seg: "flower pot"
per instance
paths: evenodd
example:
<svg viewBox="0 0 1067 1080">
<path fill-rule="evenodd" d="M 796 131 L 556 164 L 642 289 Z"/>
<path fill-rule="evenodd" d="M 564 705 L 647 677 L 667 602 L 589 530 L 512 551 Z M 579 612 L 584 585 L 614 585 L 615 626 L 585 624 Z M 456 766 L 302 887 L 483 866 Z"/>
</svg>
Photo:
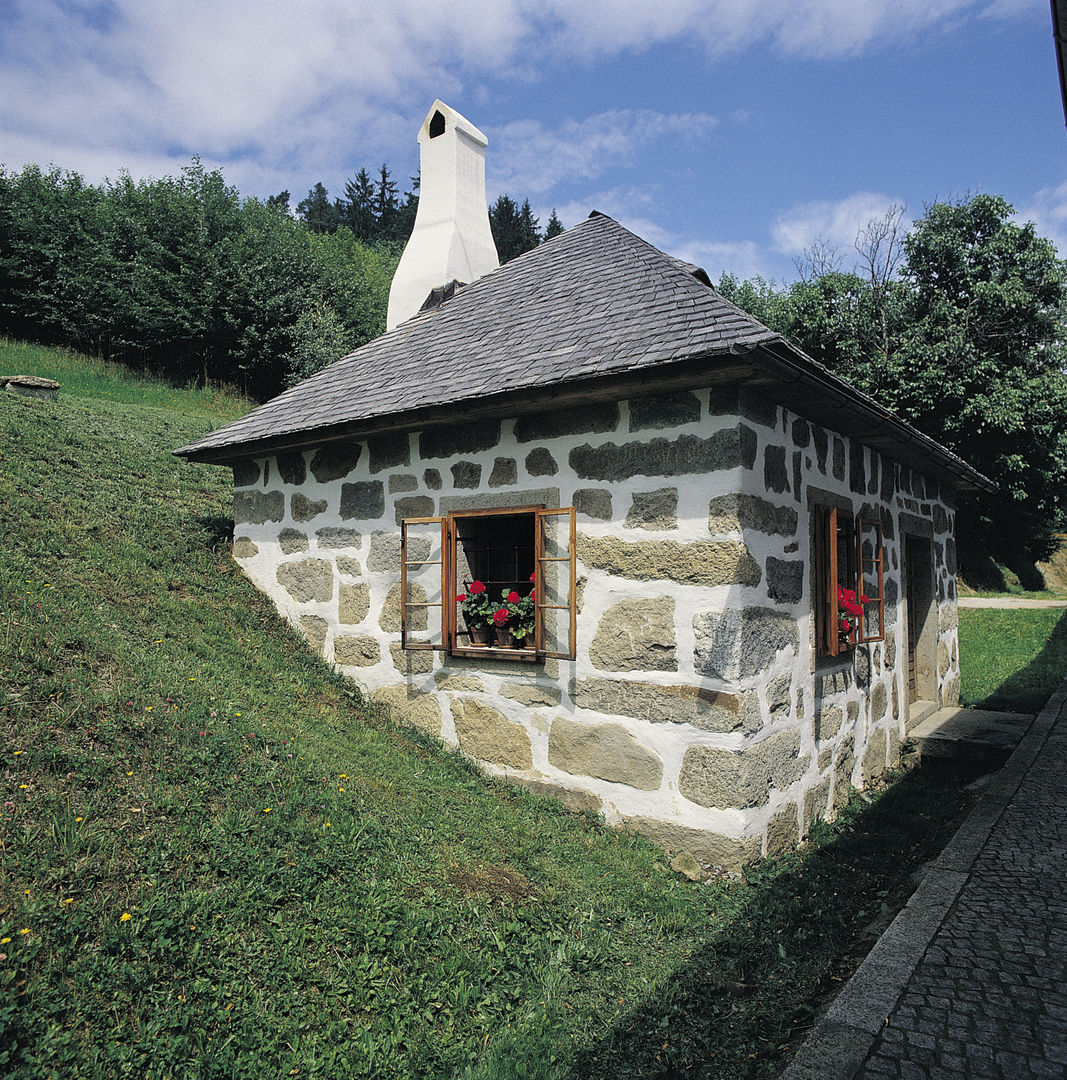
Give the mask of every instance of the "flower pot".
<svg viewBox="0 0 1067 1080">
<path fill-rule="evenodd" d="M 505 627 L 498 627 L 494 629 L 496 647 L 504 648 L 514 648 L 515 640 L 511 630 Z"/>
<path fill-rule="evenodd" d="M 488 627 L 470 627 L 468 630 L 471 645 L 488 645 L 490 638 L 490 631 Z"/>
</svg>

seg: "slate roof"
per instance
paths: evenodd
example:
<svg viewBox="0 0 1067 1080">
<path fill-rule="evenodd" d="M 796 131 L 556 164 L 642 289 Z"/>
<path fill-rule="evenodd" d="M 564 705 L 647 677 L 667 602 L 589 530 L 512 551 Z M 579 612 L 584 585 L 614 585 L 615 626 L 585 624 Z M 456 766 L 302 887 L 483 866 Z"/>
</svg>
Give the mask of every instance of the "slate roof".
<svg viewBox="0 0 1067 1080">
<path fill-rule="evenodd" d="M 872 433 L 871 415 L 894 428 L 889 440 L 896 449 L 905 444 L 921 445 L 926 458 L 932 450 L 938 473 L 949 472 L 969 485 L 986 480 L 959 459 L 907 426 L 718 294 L 701 270 L 665 254 L 606 216 L 595 212 L 588 219 L 475 282 L 458 289 L 442 305 L 424 311 L 228 425 L 174 452 L 192 459 L 224 463 L 282 446 L 313 445 L 318 439 L 385 429 L 409 415 L 448 405 L 453 416 L 466 417 L 495 398 L 513 399 L 516 391 L 529 391 L 530 412 L 549 389 L 664 371 L 685 362 L 743 355 L 784 370 L 775 375 L 793 392 L 807 376 L 807 395 L 818 409 L 841 421 L 841 403 L 860 405 L 862 435 Z M 855 424 L 827 423 L 848 435 Z"/>
</svg>

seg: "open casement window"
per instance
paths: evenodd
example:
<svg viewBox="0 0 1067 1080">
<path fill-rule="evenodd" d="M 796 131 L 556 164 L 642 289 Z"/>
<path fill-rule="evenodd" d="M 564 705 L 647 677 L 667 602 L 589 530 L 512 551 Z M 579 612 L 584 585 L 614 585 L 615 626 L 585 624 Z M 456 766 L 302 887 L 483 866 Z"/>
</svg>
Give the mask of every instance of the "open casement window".
<svg viewBox="0 0 1067 1080">
<path fill-rule="evenodd" d="M 458 655 L 533 661 L 549 658 L 574 659 L 576 654 L 576 596 L 575 509 L 547 509 L 535 506 L 450 513 L 447 517 L 406 519 L 402 521 L 401 584 L 401 627 L 403 649 L 439 649 Z M 483 584 L 492 607 L 501 608 L 504 594 L 515 591 L 522 599 L 534 592 L 534 634 L 512 648 L 474 642 L 457 597 L 466 593 L 475 581 Z"/>
<path fill-rule="evenodd" d="M 857 594 L 866 597 L 863 614 L 856 627 L 856 642 L 862 644 L 884 640 L 885 633 L 884 620 L 884 588 L 882 522 L 860 518 L 856 525 L 858 579 Z"/>
<path fill-rule="evenodd" d="M 852 650 L 856 645 L 879 641 L 884 637 L 883 562 L 882 526 L 880 522 L 854 518 L 850 513 L 835 507 L 815 507 L 815 534 L 814 538 L 815 582 L 816 655 L 821 656 L 839 656 Z M 846 601 L 863 609 L 861 615 L 847 609 L 843 605 Z M 844 602 L 841 598 L 842 589 L 851 594 Z M 864 596 L 867 603 L 859 603 Z"/>
<path fill-rule="evenodd" d="M 401 648 L 416 650 L 439 650 L 445 648 L 447 612 L 444 571 L 446 567 L 447 538 L 444 518 L 409 518 L 401 522 Z"/>
</svg>

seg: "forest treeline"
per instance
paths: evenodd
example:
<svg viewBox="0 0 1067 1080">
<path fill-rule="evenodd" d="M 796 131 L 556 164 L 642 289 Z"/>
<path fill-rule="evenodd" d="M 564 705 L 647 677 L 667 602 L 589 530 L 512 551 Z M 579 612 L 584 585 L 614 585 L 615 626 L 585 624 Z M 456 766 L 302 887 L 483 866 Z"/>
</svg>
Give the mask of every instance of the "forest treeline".
<svg viewBox="0 0 1067 1080">
<path fill-rule="evenodd" d="M 1067 274 L 1052 242 L 1037 235 L 1034 225 L 1017 223 L 1013 208 L 1000 196 L 980 194 L 964 200 L 931 204 L 922 218 L 905 227 L 904 208 L 896 207 L 861 230 L 850 254 L 817 243 L 798 266 L 800 280 L 788 285 L 723 275 L 717 288 L 728 298 L 861 390 L 960 456 L 999 485 L 996 492 L 961 497 L 956 528 L 961 560 L 976 581 L 991 567 L 990 557 L 1024 574 L 1050 555 L 1067 523 L 1067 332 Z M 854 265 L 841 269 L 847 254 Z"/>
<path fill-rule="evenodd" d="M 164 375 L 177 383 L 229 382 L 262 401 L 383 332 L 391 277 L 417 210 L 417 178 L 402 197 L 384 164 L 374 176 L 361 169 L 335 200 L 320 183 L 290 212 L 288 191 L 263 201 L 247 198 L 195 159 L 178 176 L 88 184 L 78 174 L 29 165 L 17 172 L 0 169 L 0 335 L 72 347 Z M 1067 390 L 1065 386 L 1065 267 L 1053 248 L 999 196 L 981 194 L 959 202 L 934 204 L 906 229 L 901 207 L 868 224 L 857 238 L 851 268 L 842 269 L 843 254 L 818 244 L 798 267 L 801 279 L 787 285 L 722 276 L 719 292 L 996 481 L 997 492 L 962 498 L 957 531 L 962 558 L 971 569 L 990 556 L 1017 569 L 1048 556 L 1067 523 Z M 490 208 L 490 221 L 503 262 L 563 230 L 554 210 L 543 233 L 527 202 L 501 195 Z"/>
<path fill-rule="evenodd" d="M 401 199 L 385 165 L 374 180 L 362 169 L 346 187 L 345 199 L 332 200 L 318 183 L 291 214 L 287 191 L 263 201 L 242 197 L 217 170 L 207 170 L 195 159 L 176 176 L 136 181 L 128 175 L 94 186 L 73 172 L 28 165 L 18 172 L 0 168 L 0 334 L 45 343 L 66 345 L 183 383 L 215 381 L 233 384 L 262 401 L 383 332 L 390 282 L 417 208 L 417 184 Z M 528 205 L 501 194 L 490 213 L 503 262 L 562 230 L 554 211 L 544 235 Z"/>
<path fill-rule="evenodd" d="M 319 181 L 296 206 L 296 215 L 314 232 L 333 232 L 347 228 L 360 240 L 370 244 L 387 243 L 403 245 L 411 233 L 418 205 L 419 177 L 411 177 L 411 188 L 401 197 L 387 165 L 383 163 L 373 178 L 364 168 L 346 182 L 343 197 L 331 199 L 325 186 Z M 562 232 L 564 227 L 553 209 L 543 232 L 527 198 L 521 206 L 508 193 L 502 193 L 488 209 L 491 229 L 501 264 L 505 263 Z M 270 204 L 288 209 L 291 194 L 285 190 L 267 200 Z"/>
</svg>

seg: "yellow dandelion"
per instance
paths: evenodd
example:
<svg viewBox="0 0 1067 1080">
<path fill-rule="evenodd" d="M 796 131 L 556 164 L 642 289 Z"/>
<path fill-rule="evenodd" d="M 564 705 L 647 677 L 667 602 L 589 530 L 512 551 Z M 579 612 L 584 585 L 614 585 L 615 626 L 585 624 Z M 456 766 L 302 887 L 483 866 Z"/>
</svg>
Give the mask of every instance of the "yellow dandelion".
<svg viewBox="0 0 1067 1080">
<path fill-rule="evenodd" d="M 235 715 L 237 717 L 241 717 L 242 715 L 242 713 L 240 712 L 236 712 Z"/>
<path fill-rule="evenodd" d="M 339 778 L 342 781 L 347 781 L 350 777 L 346 774 L 341 774 Z"/>
<path fill-rule="evenodd" d="M 23 928 L 18 932 L 22 935 L 25 935 L 30 933 L 31 932 L 29 928 Z"/>
<path fill-rule="evenodd" d="M 9 937 L 5 937 L 0 940 L 0 945 L 2 945 L 10 943 L 12 939 Z"/>
<path fill-rule="evenodd" d="M 63 903 L 68 905 L 74 902 L 74 898 L 68 898 L 63 901 Z"/>
<path fill-rule="evenodd" d="M 120 922 L 126 922 L 132 920 L 132 916 L 129 912 L 124 912 L 120 917 Z"/>
<path fill-rule="evenodd" d="M 342 787 L 338 787 L 339 794 L 340 793 L 342 793 L 346 790 Z"/>
<path fill-rule="evenodd" d="M 14 756 L 18 756 L 22 754 L 24 751 L 20 750 L 14 752 Z"/>
<path fill-rule="evenodd" d="M 75 818 L 75 823 L 80 822 L 84 819 L 80 816 Z"/>
<path fill-rule="evenodd" d="M 270 813 L 272 810 L 271 806 L 267 808 L 264 808 L 263 812 L 266 814 L 266 813 Z"/>
<path fill-rule="evenodd" d="M 326 823 L 325 821 L 325 828 L 329 828 L 331 827 L 331 823 L 327 821 Z"/>
<path fill-rule="evenodd" d="M 23 784 L 19 785 L 20 790 L 25 790 L 29 787 L 28 786 L 27 784 Z"/>
</svg>

